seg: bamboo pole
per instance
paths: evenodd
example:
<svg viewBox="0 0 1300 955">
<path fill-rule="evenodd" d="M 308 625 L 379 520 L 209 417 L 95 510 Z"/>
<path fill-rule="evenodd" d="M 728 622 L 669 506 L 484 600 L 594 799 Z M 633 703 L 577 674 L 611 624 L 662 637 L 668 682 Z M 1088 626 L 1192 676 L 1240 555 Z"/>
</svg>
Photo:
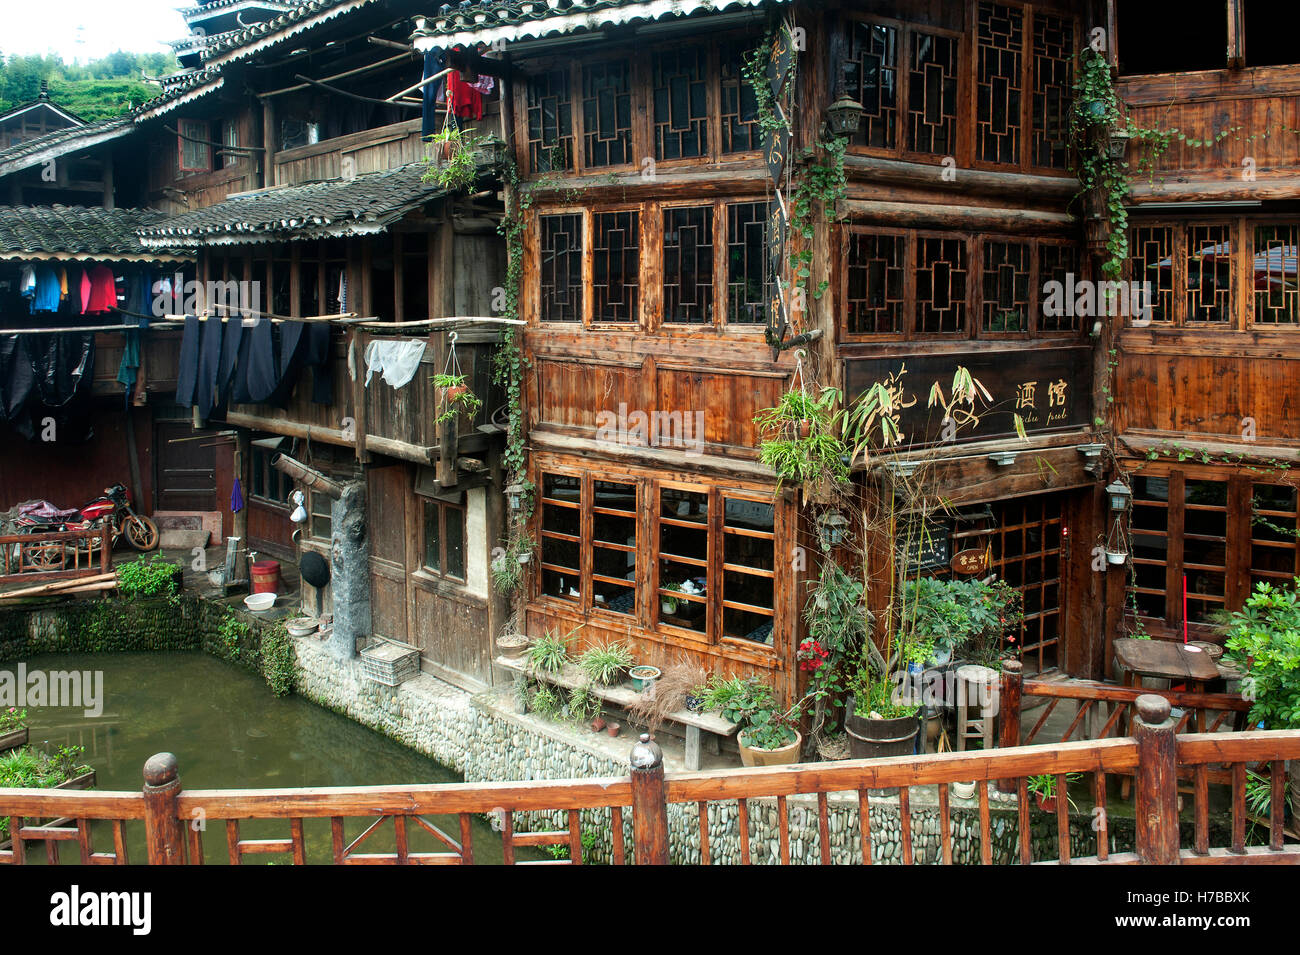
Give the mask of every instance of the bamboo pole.
<svg viewBox="0 0 1300 955">
<path fill-rule="evenodd" d="M 60 595 L 114 589 L 118 584 L 115 573 L 106 576 L 114 579 L 102 579 L 101 575 L 73 578 L 67 580 L 54 582 L 0 594 L 0 599 L 22 598 L 53 595 Z"/>
</svg>

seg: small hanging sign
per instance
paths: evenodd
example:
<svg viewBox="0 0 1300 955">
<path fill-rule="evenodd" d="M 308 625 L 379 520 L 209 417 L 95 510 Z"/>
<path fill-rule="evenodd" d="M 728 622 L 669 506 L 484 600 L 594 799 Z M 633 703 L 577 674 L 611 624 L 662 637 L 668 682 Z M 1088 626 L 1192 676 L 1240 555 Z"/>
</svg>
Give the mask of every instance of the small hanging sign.
<svg viewBox="0 0 1300 955">
<path fill-rule="evenodd" d="M 984 548 L 969 548 L 953 554 L 950 564 L 951 570 L 957 574 L 970 576 L 983 573 L 988 565 L 988 551 Z"/>
<path fill-rule="evenodd" d="M 791 137 L 787 128 L 777 131 L 767 128 L 764 132 L 764 158 L 770 177 L 775 185 L 779 185 L 782 181 L 791 145 Z"/>
<path fill-rule="evenodd" d="M 781 27 L 774 35 L 766 71 L 773 97 L 778 96 L 791 71 L 794 57 L 794 45 L 792 35 L 788 24 L 783 23 Z"/>
<path fill-rule="evenodd" d="M 767 221 L 766 239 L 768 256 L 774 275 L 779 275 L 781 272 L 787 234 L 787 223 L 785 210 L 782 202 L 778 200 L 769 204 L 769 213 Z"/>
</svg>

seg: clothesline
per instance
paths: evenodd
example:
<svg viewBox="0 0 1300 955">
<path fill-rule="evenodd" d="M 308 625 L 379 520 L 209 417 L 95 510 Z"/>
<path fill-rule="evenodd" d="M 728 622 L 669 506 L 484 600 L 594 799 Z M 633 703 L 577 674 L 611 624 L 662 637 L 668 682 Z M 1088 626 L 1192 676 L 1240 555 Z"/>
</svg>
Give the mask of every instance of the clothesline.
<svg viewBox="0 0 1300 955">
<path fill-rule="evenodd" d="M 330 323 L 374 329 L 397 329 L 421 327 L 438 327 L 469 324 L 521 326 L 528 324 L 524 320 L 484 316 L 447 317 L 399 322 L 385 321 L 376 317 L 360 317 L 350 313 L 295 318 L 269 315 L 263 312 L 258 318 L 266 318 L 277 324 L 297 322 L 308 323 Z M 35 334 L 47 334 L 73 332 L 116 332 L 158 330 L 173 330 L 171 326 L 185 322 L 188 317 L 198 317 L 201 321 L 216 320 L 225 323 L 237 318 L 242 321 L 239 316 L 177 315 L 152 316 L 117 308 L 119 314 L 160 323 L 153 325 L 109 324 L 103 325 L 0 329 L 0 335 Z"/>
</svg>

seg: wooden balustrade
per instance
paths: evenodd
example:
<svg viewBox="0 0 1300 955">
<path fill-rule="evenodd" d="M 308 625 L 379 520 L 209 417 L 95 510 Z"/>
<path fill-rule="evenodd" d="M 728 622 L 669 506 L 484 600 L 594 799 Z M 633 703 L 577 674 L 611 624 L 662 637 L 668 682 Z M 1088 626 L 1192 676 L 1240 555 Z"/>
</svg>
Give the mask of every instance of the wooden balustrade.
<svg viewBox="0 0 1300 955">
<path fill-rule="evenodd" d="M 99 527 L 55 532 L 0 536 L 0 585 L 15 583 L 67 580 L 110 572 L 111 568 L 112 535 L 104 533 Z"/>
<path fill-rule="evenodd" d="M 832 863 L 831 812 L 856 808 L 859 822 L 851 861 L 875 861 L 870 811 L 874 805 L 897 813 L 901 863 L 916 863 L 914 813 L 938 812 L 940 845 L 935 860 L 950 865 L 955 860 L 954 810 L 949 783 L 977 781 L 977 805 L 963 809 L 975 820 L 981 862 L 994 863 L 993 813 L 1014 812 L 1016 844 L 1008 861 L 1159 864 L 1300 863 L 1300 846 L 1283 844 L 1284 760 L 1300 760 L 1300 731 L 1177 735 L 1168 700 L 1148 693 L 1138 699 L 1133 737 L 933 755 L 665 775 L 659 747 L 646 735 L 634 746 L 628 778 L 280 790 L 184 791 L 172 755 L 156 755 L 146 764 L 144 793 L 0 789 L 0 816 L 11 816 L 12 848 L 0 851 L 0 863 L 24 863 L 28 843 L 45 842 L 47 861 L 58 862 L 62 842 L 76 842 L 83 864 L 126 864 L 125 825 L 143 824 L 150 864 L 203 863 L 205 828 L 224 829 L 229 863 L 275 854 L 302 865 L 307 859 L 304 819 L 329 819 L 332 862 L 336 864 L 472 864 L 475 860 L 471 822 L 474 814 L 500 819 L 504 861 L 514 864 L 518 847 L 566 845 L 570 863 L 583 863 L 583 828 L 610 836 L 610 858 L 616 865 L 629 861 L 624 838 L 626 811 L 633 826 L 633 857 L 638 864 L 668 863 L 670 819 L 675 813 L 678 824 L 698 816 L 700 859 L 706 865 L 718 857 L 710 836 L 710 806 L 736 806 L 740 863 L 757 861 L 756 845 L 772 838 L 757 826 L 755 808 L 775 805 L 779 862 L 792 862 L 791 804 L 816 814 L 817 861 Z M 1036 858 L 1027 777 L 1051 774 L 1064 795 L 1071 774 L 1091 774 L 1097 810 L 1072 816 L 1068 798 L 1056 800 L 1057 845 L 1052 859 Z M 1134 852 L 1111 853 L 1106 803 L 1107 776 L 1134 774 L 1137 796 Z M 1247 847 L 1245 789 L 1248 765 L 1268 764 L 1271 793 L 1269 846 Z M 1231 843 L 1212 847 L 1209 795 L 1213 765 L 1224 765 L 1231 784 Z M 1191 846 L 1181 846 L 1177 778 L 1194 779 L 1194 835 Z M 241 822 L 276 819 L 288 824 L 287 838 L 244 839 Z M 564 826 L 528 832 L 515 829 L 526 813 L 558 814 Z M 991 805 L 990 782 L 1010 779 L 1019 799 L 1006 808 Z M 96 852 L 91 840 L 91 822 L 110 820 L 114 852 Z M 391 823 L 394 852 L 361 852 L 364 843 Z M 418 832 L 433 837 L 439 851 L 415 851 L 410 837 Z M 1092 831 L 1092 853 L 1074 857 L 1078 834 Z M 359 819 L 367 825 L 351 842 L 345 838 L 345 821 Z M 458 831 L 449 834 L 427 817 L 454 817 Z M 924 787 L 935 787 L 938 804 L 920 806 Z M 49 825 L 28 824 L 52 816 L 60 820 Z"/>
</svg>

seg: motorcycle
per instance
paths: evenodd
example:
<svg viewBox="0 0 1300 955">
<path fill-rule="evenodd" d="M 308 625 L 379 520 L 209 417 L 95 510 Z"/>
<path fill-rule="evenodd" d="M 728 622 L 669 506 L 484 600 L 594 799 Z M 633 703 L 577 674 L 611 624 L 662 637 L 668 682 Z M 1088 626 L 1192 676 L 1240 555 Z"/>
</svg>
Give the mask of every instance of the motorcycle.
<svg viewBox="0 0 1300 955">
<path fill-rule="evenodd" d="M 32 501 L 18 506 L 18 515 L 13 521 L 15 533 L 40 534 L 73 530 L 108 528 L 114 547 L 124 534 L 129 545 L 138 551 L 151 551 L 158 545 L 159 533 L 155 524 L 148 518 L 138 514 L 133 510 L 129 491 L 121 483 L 105 489 L 104 494 L 77 508 L 61 509 L 47 501 Z M 55 544 L 42 548 L 23 548 L 26 563 L 43 568 L 54 568 L 63 562 L 63 548 Z M 98 541 L 92 541 L 92 546 L 98 546 Z"/>
</svg>

